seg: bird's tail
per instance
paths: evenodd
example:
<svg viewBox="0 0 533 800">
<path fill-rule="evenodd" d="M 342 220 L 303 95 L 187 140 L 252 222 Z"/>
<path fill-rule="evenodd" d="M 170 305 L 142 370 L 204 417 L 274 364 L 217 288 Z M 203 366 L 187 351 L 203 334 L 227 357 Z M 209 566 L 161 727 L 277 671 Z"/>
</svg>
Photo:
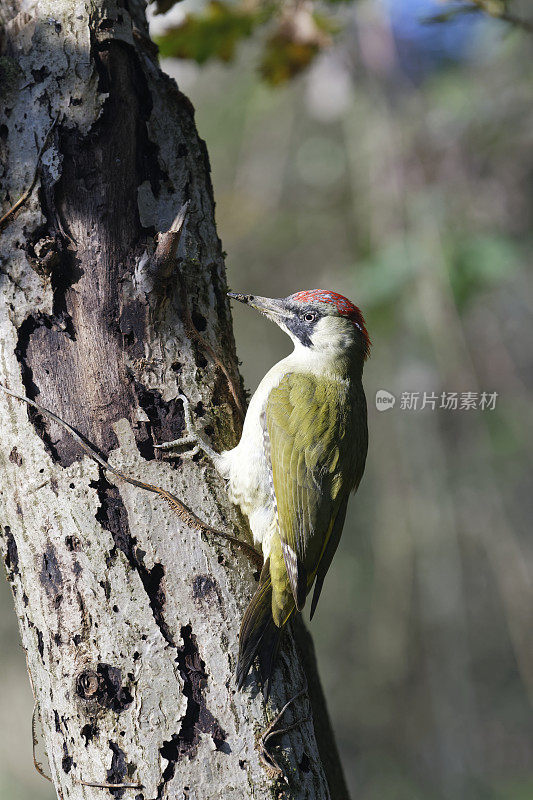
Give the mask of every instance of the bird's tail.
<svg viewBox="0 0 533 800">
<path fill-rule="evenodd" d="M 239 640 L 239 652 L 236 676 L 238 688 L 242 688 L 256 655 L 258 658 L 260 675 L 265 701 L 269 697 L 272 676 L 284 627 L 277 627 L 272 616 L 272 589 L 269 558 L 262 567 L 259 585 L 246 610 L 241 624 Z"/>
</svg>

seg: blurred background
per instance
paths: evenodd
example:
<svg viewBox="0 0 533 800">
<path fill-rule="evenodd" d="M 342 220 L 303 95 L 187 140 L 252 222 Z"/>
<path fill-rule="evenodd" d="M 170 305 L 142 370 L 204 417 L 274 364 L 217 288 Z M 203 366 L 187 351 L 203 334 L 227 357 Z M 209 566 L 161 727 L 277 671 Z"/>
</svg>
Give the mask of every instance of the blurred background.
<svg viewBox="0 0 533 800">
<path fill-rule="evenodd" d="M 167 58 L 162 64 L 196 106 L 198 128 L 210 152 L 219 231 L 227 255 L 228 281 L 233 290 L 280 297 L 302 288 L 333 288 L 362 307 L 374 345 L 364 373 L 369 410 L 370 447 L 365 478 L 350 505 L 343 538 L 312 624 L 321 676 L 353 800 L 531 800 L 533 796 L 533 569 L 531 464 L 533 436 L 532 236 L 533 198 L 533 36 L 527 30 L 475 13 L 434 22 L 450 5 L 424 0 L 367 0 L 330 10 L 328 46 L 317 47 L 307 69 L 289 81 L 271 58 L 269 83 L 265 79 L 265 52 L 253 37 L 235 46 L 231 63 L 196 57 L 204 65 Z M 31 768 L 31 697 L 9 591 L 5 583 L 0 584 L 0 720 L 0 800 L 46 800 L 54 792 Z M 236 340 L 247 387 L 252 391 L 271 364 L 289 351 L 289 339 L 250 309 L 234 307 Z M 152 22 L 156 34 L 201 6 L 187 0 Z M 395 406 L 378 411 L 374 397 L 379 389 L 395 395 Z M 441 408 L 441 395 L 458 392 L 458 408 Z M 470 407 L 461 409 L 462 393 L 470 393 Z M 493 396 L 483 409 L 482 393 Z"/>
</svg>

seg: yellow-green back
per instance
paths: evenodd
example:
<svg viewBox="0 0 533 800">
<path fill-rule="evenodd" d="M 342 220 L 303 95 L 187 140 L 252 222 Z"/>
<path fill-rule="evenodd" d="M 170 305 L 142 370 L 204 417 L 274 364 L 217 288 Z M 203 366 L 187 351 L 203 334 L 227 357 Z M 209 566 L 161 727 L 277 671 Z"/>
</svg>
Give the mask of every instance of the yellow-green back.
<svg viewBox="0 0 533 800">
<path fill-rule="evenodd" d="M 275 623 L 279 626 L 284 624 L 295 606 L 301 609 L 314 580 L 340 510 L 343 517 L 349 492 L 357 486 L 363 472 L 367 447 L 366 406 L 360 380 L 340 380 L 303 372 L 293 372 L 286 375 L 269 396 L 264 415 L 265 436 L 270 453 L 273 486 L 277 511 L 278 530 L 271 547 L 270 566 L 272 581 L 272 610 Z"/>
</svg>

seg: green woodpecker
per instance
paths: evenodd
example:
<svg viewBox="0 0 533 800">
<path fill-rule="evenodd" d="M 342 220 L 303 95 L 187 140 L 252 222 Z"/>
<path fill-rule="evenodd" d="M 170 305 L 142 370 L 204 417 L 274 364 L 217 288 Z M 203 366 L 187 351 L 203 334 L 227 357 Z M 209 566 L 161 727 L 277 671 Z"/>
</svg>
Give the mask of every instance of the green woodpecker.
<svg viewBox="0 0 533 800">
<path fill-rule="evenodd" d="M 350 492 L 356 491 L 364 471 L 368 441 L 366 402 L 362 384 L 363 364 L 369 354 L 370 342 L 361 311 L 346 298 L 332 291 L 308 290 L 279 299 L 229 293 L 231 297 L 254 308 L 280 326 L 293 339 L 294 351 L 267 372 L 249 403 L 239 444 L 234 449 L 218 454 L 196 433 L 161 446 L 167 450 L 179 445 L 196 443 L 209 455 L 220 474 L 228 481 L 229 496 L 248 517 L 255 544 L 262 547 L 264 560 L 258 588 L 244 614 L 240 632 L 237 684 L 241 688 L 256 656 L 258 660 L 264 694 L 267 698 L 283 631 L 294 611 L 301 611 L 314 584 L 311 612 L 313 617 L 325 577 L 340 540 Z M 122 479 L 165 496 L 172 506 L 185 508 L 178 500 L 161 488 L 132 479 L 112 467 L 65 422 L 31 400 L 2 387 L 9 395 L 19 398 L 68 429 L 93 459 Z M 182 396 L 187 425 L 192 427 L 188 402 Z"/>
<path fill-rule="evenodd" d="M 197 436 L 185 438 L 180 443 L 196 440 L 207 453 L 222 476 L 227 480 L 230 499 L 247 515 L 255 543 L 261 546 L 264 560 L 258 587 L 243 617 L 240 633 L 237 685 L 241 688 L 256 656 L 258 660 L 264 694 L 267 698 L 282 633 L 294 611 L 301 611 L 314 583 L 310 617 L 313 616 L 326 574 L 341 537 L 350 492 L 356 490 L 363 474 L 367 450 L 367 412 L 362 380 L 363 363 L 369 354 L 370 343 L 361 311 L 344 297 L 332 291 L 314 290 L 298 292 L 282 300 L 233 293 L 229 296 L 258 310 L 281 327 L 295 343 L 293 352 L 270 369 L 257 388 L 247 410 L 240 442 L 234 449 L 217 454 Z"/>
</svg>

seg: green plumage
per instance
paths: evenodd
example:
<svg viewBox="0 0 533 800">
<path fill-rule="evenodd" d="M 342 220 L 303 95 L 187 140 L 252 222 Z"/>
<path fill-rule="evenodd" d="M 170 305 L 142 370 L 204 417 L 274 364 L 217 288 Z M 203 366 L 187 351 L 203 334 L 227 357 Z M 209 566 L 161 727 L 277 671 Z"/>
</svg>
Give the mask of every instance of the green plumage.
<svg viewBox="0 0 533 800">
<path fill-rule="evenodd" d="M 351 382 L 294 372 L 286 375 L 269 395 L 264 417 L 270 449 L 273 486 L 276 499 L 280 548 L 273 542 L 270 560 L 273 583 L 272 612 L 276 625 L 283 626 L 295 605 L 300 611 L 317 573 L 322 555 L 329 539 L 339 510 L 362 476 L 366 451 L 366 420 L 361 407 L 362 391 L 358 396 Z M 354 434 L 365 420 L 363 441 L 354 441 Z M 287 579 L 292 593 L 292 599 L 286 589 Z"/>
<path fill-rule="evenodd" d="M 316 578 L 312 609 L 314 613 L 324 578 L 340 539 L 349 493 L 356 488 L 363 474 L 367 449 L 366 403 L 359 375 L 352 380 L 342 380 L 301 372 L 290 372 L 270 393 L 262 418 L 266 450 L 271 464 L 273 500 L 277 510 L 277 530 L 273 537 L 269 558 L 262 572 L 259 587 L 243 620 L 239 661 L 239 683 L 243 681 L 255 654 L 259 654 L 263 683 L 268 682 L 273 662 L 266 657 L 274 639 L 276 653 L 281 631 L 295 608 L 301 610 Z"/>
</svg>

